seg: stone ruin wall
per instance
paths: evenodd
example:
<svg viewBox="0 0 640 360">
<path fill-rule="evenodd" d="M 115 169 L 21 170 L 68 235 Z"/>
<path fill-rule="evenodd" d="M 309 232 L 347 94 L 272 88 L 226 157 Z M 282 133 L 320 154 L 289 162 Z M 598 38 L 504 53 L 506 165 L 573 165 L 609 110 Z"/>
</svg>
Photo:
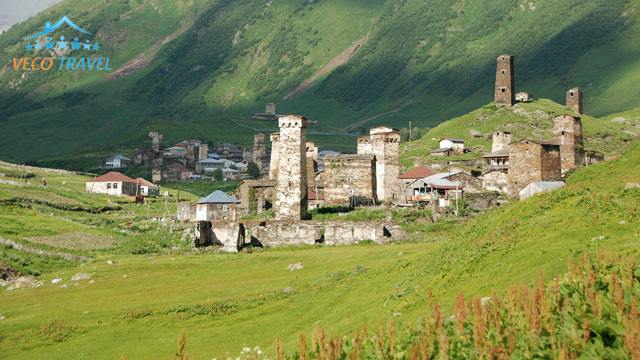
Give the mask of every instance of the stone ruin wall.
<svg viewBox="0 0 640 360">
<path fill-rule="evenodd" d="M 376 188 L 375 159 L 374 155 L 351 155 L 337 155 L 325 157 L 324 162 L 325 180 L 324 195 L 326 204 L 332 206 L 346 206 L 350 205 L 352 195 L 357 203 L 363 204 L 368 203 L 375 203 L 376 199 Z"/>
</svg>

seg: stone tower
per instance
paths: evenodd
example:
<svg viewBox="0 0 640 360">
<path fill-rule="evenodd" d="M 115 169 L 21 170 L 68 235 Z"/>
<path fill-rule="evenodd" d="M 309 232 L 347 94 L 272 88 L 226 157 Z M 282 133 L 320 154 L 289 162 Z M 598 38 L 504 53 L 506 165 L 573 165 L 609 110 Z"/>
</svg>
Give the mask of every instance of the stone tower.
<svg viewBox="0 0 640 360">
<path fill-rule="evenodd" d="M 257 165 L 261 173 L 266 170 L 265 169 L 267 153 L 265 143 L 265 136 L 263 133 L 259 133 L 254 136 L 254 144 L 251 153 L 251 161 Z"/>
<path fill-rule="evenodd" d="M 269 173 L 269 179 L 273 180 L 277 180 L 278 175 L 279 171 L 279 159 L 280 137 L 280 133 L 271 133 L 270 138 L 272 146 L 271 149 L 271 153 Z"/>
<path fill-rule="evenodd" d="M 358 138 L 358 154 L 374 154 L 376 161 L 376 193 L 378 201 L 392 200 L 399 195 L 400 187 L 398 177 L 400 175 L 399 152 L 400 135 L 399 130 L 390 128 L 383 126 L 370 129 L 369 141 L 367 142 L 364 137 Z"/>
<path fill-rule="evenodd" d="M 579 114 L 583 114 L 583 110 L 582 93 L 580 87 L 575 87 L 567 91 L 566 96 L 566 106 L 573 111 Z"/>
<path fill-rule="evenodd" d="M 315 173 L 317 168 L 318 152 L 318 147 L 312 142 L 306 141 L 306 161 L 307 183 L 308 191 L 316 192 Z"/>
<path fill-rule="evenodd" d="M 198 154 L 198 160 L 206 160 L 208 157 L 208 144 L 204 143 L 201 143 L 199 147 Z"/>
<path fill-rule="evenodd" d="M 560 146 L 556 144 L 547 143 L 529 139 L 525 139 L 510 144 L 508 177 L 508 191 L 511 196 L 517 197 L 520 191 L 532 182 L 547 181 L 557 181 L 561 180 L 561 165 Z"/>
<path fill-rule="evenodd" d="M 561 166 L 562 174 L 583 164 L 584 158 L 584 152 L 582 130 L 581 120 L 579 117 L 575 117 L 568 115 L 561 115 L 554 118 L 554 136 L 557 142 L 560 146 Z"/>
<path fill-rule="evenodd" d="M 307 121 L 304 117 L 296 115 L 289 115 L 280 118 L 278 121 L 280 130 L 279 165 L 279 172 L 277 177 L 275 209 L 275 216 L 277 220 L 301 220 L 307 217 L 308 198 L 307 187 L 306 144 L 306 131 Z"/>
<path fill-rule="evenodd" d="M 357 154 L 371 154 L 373 153 L 373 149 L 371 139 L 369 135 L 365 135 L 357 138 Z"/>
<path fill-rule="evenodd" d="M 266 104 L 265 111 L 266 114 L 272 114 L 272 115 L 276 114 L 276 107 L 275 103 L 271 102 Z"/>
<path fill-rule="evenodd" d="M 514 65 L 514 60 L 512 55 L 502 55 L 497 58 L 495 90 L 495 101 L 496 105 L 511 106 L 515 103 Z"/>
<path fill-rule="evenodd" d="M 504 131 L 497 131 L 493 133 L 492 140 L 492 153 L 500 151 L 509 151 L 509 145 L 511 141 L 511 133 Z"/>
</svg>

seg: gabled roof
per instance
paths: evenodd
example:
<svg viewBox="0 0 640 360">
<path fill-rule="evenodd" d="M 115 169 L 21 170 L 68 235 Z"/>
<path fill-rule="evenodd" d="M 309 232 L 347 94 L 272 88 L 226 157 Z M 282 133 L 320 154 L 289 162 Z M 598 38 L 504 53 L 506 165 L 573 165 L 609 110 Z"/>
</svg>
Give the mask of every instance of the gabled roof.
<svg viewBox="0 0 640 360">
<path fill-rule="evenodd" d="M 135 179 L 137 183 L 141 185 L 142 186 L 146 186 L 151 187 L 156 186 L 156 185 L 150 182 L 143 178 L 138 178 L 136 179 Z"/>
<path fill-rule="evenodd" d="M 231 196 L 220 190 L 213 191 L 214 192 L 198 201 L 197 204 L 234 204 L 239 202 L 235 197 Z"/>
<path fill-rule="evenodd" d="M 402 174 L 397 178 L 402 179 L 419 179 L 427 177 L 436 174 L 436 171 L 431 168 L 427 167 L 416 167 L 412 169 L 403 174 Z"/>
<path fill-rule="evenodd" d="M 443 138 L 439 141 L 448 140 L 455 143 L 464 143 L 465 141 L 464 139 L 454 138 Z"/>
<path fill-rule="evenodd" d="M 130 182 L 134 183 L 137 181 L 119 172 L 109 172 L 101 176 L 97 177 L 92 181 L 90 182 Z"/>
<path fill-rule="evenodd" d="M 131 160 L 131 159 L 120 154 L 118 154 L 110 158 L 108 159 L 110 160 L 124 160 L 128 161 Z"/>
</svg>

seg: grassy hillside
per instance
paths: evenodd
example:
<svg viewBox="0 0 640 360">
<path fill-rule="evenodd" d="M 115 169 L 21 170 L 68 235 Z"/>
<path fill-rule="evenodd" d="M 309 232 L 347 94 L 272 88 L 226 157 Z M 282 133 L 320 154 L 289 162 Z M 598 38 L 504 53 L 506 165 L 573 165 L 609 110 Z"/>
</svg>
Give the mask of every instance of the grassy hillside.
<svg viewBox="0 0 640 360">
<path fill-rule="evenodd" d="M 607 155 L 620 153 L 636 142 L 640 135 L 640 108 L 599 118 L 588 115 L 577 115 L 566 107 L 546 99 L 537 99 L 529 103 L 519 103 L 512 107 L 497 107 L 492 103 L 464 115 L 442 123 L 430 130 L 418 140 L 401 144 L 401 161 L 404 166 L 408 167 L 439 159 L 433 159 L 430 155 L 430 151 L 439 147 L 439 141 L 443 138 L 460 138 L 465 140 L 465 147 L 472 151 L 464 155 L 453 157 L 453 159 L 465 159 L 474 158 L 491 152 L 492 133 L 496 131 L 511 131 L 513 141 L 528 138 L 553 141 L 553 118 L 558 115 L 569 114 L 581 117 L 585 149 L 599 151 Z"/>
<path fill-rule="evenodd" d="M 253 132 L 275 129 L 273 124 L 249 120 L 249 113 L 263 109 L 265 101 L 277 101 L 281 113 L 301 113 L 319 121 L 310 130 L 311 137 L 325 147 L 353 149 L 353 135 L 380 122 L 403 128 L 409 122 L 434 125 L 443 120 L 469 112 L 491 100 L 495 58 L 500 52 L 516 55 L 516 88 L 532 92 L 536 96 L 561 102 L 565 90 L 576 85 L 584 88 L 587 113 L 600 116 L 637 107 L 639 68 L 634 40 L 640 31 L 638 0 L 547 1 L 467 2 L 377 1 L 299 0 L 257 1 L 200 0 L 196 1 L 126 0 L 103 2 L 67 0 L 0 35 L 1 58 L 8 59 L 21 52 L 25 36 L 33 33 L 46 22 L 65 14 L 92 32 L 110 51 L 114 70 L 133 63 L 144 65 L 112 81 L 104 74 L 43 78 L 30 73 L 24 78 L 5 67 L 0 70 L 0 158 L 87 168 L 106 154 L 141 148 L 149 127 L 164 132 L 167 144 L 187 137 L 250 144 Z M 304 89 L 296 97 L 282 99 L 304 82 Z M 346 52 L 356 44 L 362 44 L 353 54 Z"/>
<path fill-rule="evenodd" d="M 154 255 L 124 255 L 98 253 L 95 261 L 80 267 L 66 268 L 41 276 L 46 281 L 60 276 L 62 283 L 44 285 L 40 288 L 0 292 L 0 307 L 4 316 L 0 330 L 0 349 L 6 358 L 67 358 L 72 357 L 113 358 L 124 354 L 129 358 L 158 358 L 174 353 L 177 334 L 186 333 L 190 358 L 236 357 L 244 346 L 258 346 L 270 352 L 276 337 L 280 337 L 286 349 L 296 349 L 297 334 L 321 326 L 330 334 L 348 334 L 365 324 L 376 329 L 380 320 L 393 319 L 398 327 L 414 325 L 429 303 L 428 289 L 433 289 L 434 297 L 449 310 L 458 292 L 468 296 L 488 296 L 495 290 L 500 294 L 513 285 L 534 283 L 540 272 L 548 278 L 566 271 L 566 259 L 605 250 L 637 259 L 640 255 L 636 245 L 640 231 L 640 189 L 627 185 L 640 179 L 640 147 L 636 146 L 619 160 L 581 169 L 571 176 L 565 188 L 492 210 L 442 233 L 425 232 L 420 242 L 399 244 L 309 248 L 286 248 L 227 255 L 201 253 Z M 88 272 L 92 281 L 68 281 L 77 272 Z M 303 270 L 289 271 L 287 266 L 294 263 L 303 263 Z"/>
</svg>

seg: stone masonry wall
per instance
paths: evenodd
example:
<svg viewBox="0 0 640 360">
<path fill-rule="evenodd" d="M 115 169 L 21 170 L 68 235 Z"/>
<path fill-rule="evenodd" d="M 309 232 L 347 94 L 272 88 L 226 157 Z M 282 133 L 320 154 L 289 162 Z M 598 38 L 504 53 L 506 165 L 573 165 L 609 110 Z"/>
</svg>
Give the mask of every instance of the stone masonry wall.
<svg viewBox="0 0 640 360">
<path fill-rule="evenodd" d="M 492 140 L 492 146 L 491 153 L 495 152 L 509 149 L 509 145 L 511 141 L 511 133 L 509 132 L 497 131 L 493 133 Z"/>
<path fill-rule="evenodd" d="M 582 129 L 581 119 L 580 118 L 567 115 L 560 115 L 554 119 L 554 134 L 556 141 L 560 144 L 561 170 L 563 174 L 568 171 L 576 168 L 584 163 L 584 151 Z"/>
<path fill-rule="evenodd" d="M 509 192 L 510 196 L 517 196 L 520 190 L 532 182 L 541 181 L 556 181 L 561 180 L 560 169 L 560 152 L 559 145 L 549 144 L 543 144 L 530 140 L 522 140 L 522 141 L 511 144 L 509 158 L 510 164 L 508 172 Z"/>
<path fill-rule="evenodd" d="M 307 217 L 308 198 L 307 189 L 306 150 L 306 118 L 294 114 L 279 118 L 280 137 L 279 160 L 279 173 L 277 177 L 275 213 L 277 220 L 301 220 Z"/>
<path fill-rule="evenodd" d="M 357 204 L 364 204 L 371 203 L 376 201 L 376 188 L 375 159 L 374 155 L 358 155 L 351 154 L 347 155 L 340 155 L 326 156 L 324 160 L 324 170 L 325 184 L 324 188 L 325 204 L 332 206 L 349 206 L 352 196 Z"/>
<path fill-rule="evenodd" d="M 312 142 L 306 141 L 306 163 L 307 183 L 308 191 L 312 191 L 315 192 L 316 190 L 315 172 L 317 167 L 318 153 L 318 147 Z"/>
<path fill-rule="evenodd" d="M 378 201 L 392 200 L 400 194 L 400 183 L 397 177 L 400 175 L 399 152 L 400 135 L 398 130 L 382 126 L 371 129 L 368 141 L 363 137 L 358 138 L 358 154 L 374 154 L 376 163 L 376 195 Z"/>
<path fill-rule="evenodd" d="M 583 106 L 582 93 L 580 87 L 576 87 L 567 91 L 566 96 L 566 106 L 573 111 L 579 114 L 583 114 Z"/>
</svg>

